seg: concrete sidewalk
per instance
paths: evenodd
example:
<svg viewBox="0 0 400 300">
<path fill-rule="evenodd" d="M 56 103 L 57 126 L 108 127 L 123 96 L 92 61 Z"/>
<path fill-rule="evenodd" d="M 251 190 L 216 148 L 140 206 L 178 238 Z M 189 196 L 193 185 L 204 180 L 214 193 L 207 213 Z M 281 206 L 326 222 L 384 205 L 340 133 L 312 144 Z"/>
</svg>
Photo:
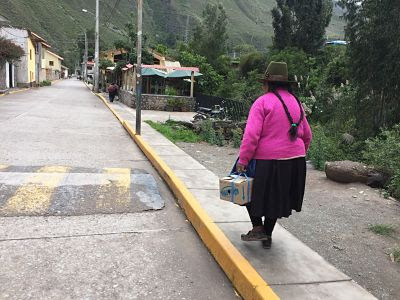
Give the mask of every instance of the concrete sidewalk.
<svg viewBox="0 0 400 300">
<path fill-rule="evenodd" d="M 243 243 L 240 239 L 240 234 L 248 231 L 252 227 L 245 209 L 227 202 L 219 200 L 219 194 L 218 177 L 178 147 L 148 125 L 143 122 L 142 129 L 142 137 L 157 153 L 185 184 L 213 220 L 241 253 L 252 265 L 281 299 L 352 299 L 377 299 L 350 278 L 338 270 L 326 261 L 319 255 L 287 231 L 277 224 L 274 234 L 274 242 L 271 250 L 264 250 L 259 243 Z M 117 102 L 111 105 L 123 119 L 135 127 L 135 110 Z M 157 115 L 154 121 L 163 120 L 162 113 L 156 114 L 148 112 L 144 112 L 142 119 L 148 120 Z M 169 112 L 163 114 L 169 118 Z M 182 119 L 186 117 L 182 115 Z"/>
</svg>

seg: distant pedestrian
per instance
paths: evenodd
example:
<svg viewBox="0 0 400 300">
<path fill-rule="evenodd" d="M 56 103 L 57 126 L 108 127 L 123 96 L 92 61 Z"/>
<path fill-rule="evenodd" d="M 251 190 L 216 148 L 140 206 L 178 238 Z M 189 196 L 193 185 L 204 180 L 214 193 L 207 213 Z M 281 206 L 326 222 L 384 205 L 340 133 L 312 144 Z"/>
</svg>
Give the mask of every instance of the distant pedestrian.
<svg viewBox="0 0 400 300">
<path fill-rule="evenodd" d="M 237 171 L 243 173 L 251 160 L 255 159 L 255 172 L 251 202 L 247 208 L 253 227 L 251 231 L 241 236 L 243 241 L 262 241 L 263 248 L 270 249 L 272 241 L 272 235 L 277 219 L 290 216 L 293 210 L 300 212 L 302 207 L 306 176 L 306 161 L 305 157 L 312 138 L 312 134 L 301 103 L 291 90 L 291 86 L 294 82 L 288 81 L 288 73 L 287 64 L 283 62 L 271 62 L 266 71 L 264 76 L 260 81 L 264 84 L 263 89 L 265 93 L 254 102 L 250 111 L 240 151 L 239 160 L 237 164 Z"/>
<path fill-rule="evenodd" d="M 111 83 L 111 84 L 108 88 L 109 98 L 110 102 L 113 102 L 116 95 L 117 96 L 118 94 L 118 90 L 119 88 L 117 84 L 115 83 Z"/>
</svg>

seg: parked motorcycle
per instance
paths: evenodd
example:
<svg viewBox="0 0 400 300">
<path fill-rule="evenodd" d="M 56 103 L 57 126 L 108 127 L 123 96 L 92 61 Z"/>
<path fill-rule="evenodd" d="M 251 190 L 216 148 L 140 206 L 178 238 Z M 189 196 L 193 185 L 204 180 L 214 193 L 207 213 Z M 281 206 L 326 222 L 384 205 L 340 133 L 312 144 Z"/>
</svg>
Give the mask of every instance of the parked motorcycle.
<svg viewBox="0 0 400 300">
<path fill-rule="evenodd" d="M 225 119 L 225 112 L 224 108 L 219 105 L 215 105 L 214 108 L 210 109 L 212 108 L 199 107 L 194 117 L 194 121 L 210 119 L 217 119 L 221 120 Z"/>
</svg>

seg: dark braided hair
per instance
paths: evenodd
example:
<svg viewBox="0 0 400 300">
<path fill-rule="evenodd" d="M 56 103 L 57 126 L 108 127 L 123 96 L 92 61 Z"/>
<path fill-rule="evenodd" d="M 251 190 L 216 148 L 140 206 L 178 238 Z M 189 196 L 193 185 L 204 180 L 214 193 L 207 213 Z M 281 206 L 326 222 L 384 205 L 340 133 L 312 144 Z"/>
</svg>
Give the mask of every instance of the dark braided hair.
<svg viewBox="0 0 400 300">
<path fill-rule="evenodd" d="M 271 82 L 269 84 L 270 91 L 279 99 L 282 104 L 287 116 L 291 126 L 289 130 L 290 139 L 294 142 L 297 138 L 298 134 L 298 128 L 304 118 L 304 112 L 300 101 L 290 88 L 289 84 L 285 83 Z M 294 96 L 298 103 L 300 109 L 301 115 L 299 120 L 296 124 L 293 119 L 289 111 L 287 106 L 283 100 L 281 96 L 277 91 L 278 87 L 286 88 L 289 92 L 290 94 Z"/>
</svg>

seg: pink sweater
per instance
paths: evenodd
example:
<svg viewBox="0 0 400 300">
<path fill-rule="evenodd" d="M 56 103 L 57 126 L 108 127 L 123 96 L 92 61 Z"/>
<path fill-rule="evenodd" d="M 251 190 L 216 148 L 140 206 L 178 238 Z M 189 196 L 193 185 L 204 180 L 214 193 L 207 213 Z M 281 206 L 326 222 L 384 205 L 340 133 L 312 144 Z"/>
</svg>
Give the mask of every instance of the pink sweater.
<svg viewBox="0 0 400 300">
<path fill-rule="evenodd" d="M 252 106 L 249 115 L 242 143 L 240 148 L 239 163 L 243 165 L 247 166 L 251 159 L 272 160 L 287 159 L 305 156 L 310 144 L 312 137 L 311 129 L 306 118 L 302 121 L 298 128 L 298 138 L 294 141 L 290 141 L 289 130 L 291 125 L 282 104 L 276 96 L 272 93 L 267 93 L 256 100 Z M 287 106 L 294 122 L 298 122 L 300 118 L 301 112 L 298 104 L 294 96 L 284 89 L 279 89 L 278 92 Z"/>
</svg>

